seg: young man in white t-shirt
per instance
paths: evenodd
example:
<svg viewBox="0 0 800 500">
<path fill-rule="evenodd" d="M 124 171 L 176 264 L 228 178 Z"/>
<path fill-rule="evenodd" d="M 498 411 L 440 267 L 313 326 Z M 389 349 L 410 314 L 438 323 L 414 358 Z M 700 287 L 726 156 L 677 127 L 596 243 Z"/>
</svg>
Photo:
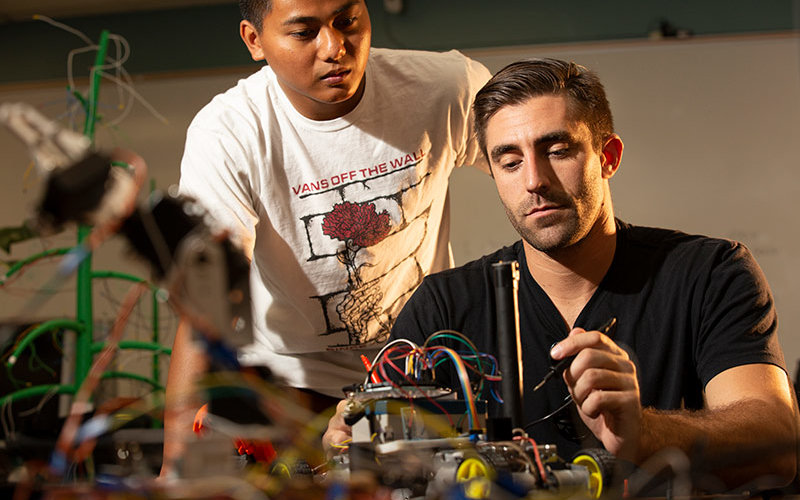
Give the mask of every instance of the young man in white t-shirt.
<svg viewBox="0 0 800 500">
<path fill-rule="evenodd" d="M 486 68 L 456 52 L 440 53 L 370 49 L 371 25 L 364 0 L 240 0 L 243 16 L 239 31 L 254 60 L 264 60 L 269 64 L 211 102 L 198 114 L 189 129 L 181 171 L 181 191 L 200 200 L 243 247 L 251 261 L 254 342 L 239 354 L 243 364 L 268 366 L 283 385 L 305 391 L 319 407 L 337 402 L 341 387 L 365 376 L 359 355 L 385 341 L 398 312 L 425 275 L 451 266 L 447 185 L 450 172 L 458 165 L 482 163 L 469 116 L 472 97 L 490 76 Z M 195 377 L 202 371 L 201 357 L 194 350 L 188 328 L 181 328 L 176 337 L 167 385 L 168 403 L 165 443 L 165 471 L 181 451 L 179 435 L 190 429 L 193 404 L 188 403 Z"/>
</svg>

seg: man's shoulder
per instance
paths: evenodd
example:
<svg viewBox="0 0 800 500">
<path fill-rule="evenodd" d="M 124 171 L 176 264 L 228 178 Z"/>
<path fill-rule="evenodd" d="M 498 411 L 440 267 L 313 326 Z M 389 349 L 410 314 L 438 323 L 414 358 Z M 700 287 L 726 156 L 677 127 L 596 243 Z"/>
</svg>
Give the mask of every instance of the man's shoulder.
<svg viewBox="0 0 800 500">
<path fill-rule="evenodd" d="M 657 227 L 639 226 L 618 221 L 618 229 L 630 243 L 641 246 L 650 247 L 698 249 L 730 248 L 741 244 L 733 240 L 701 234 L 693 234 L 679 230 Z"/>
<path fill-rule="evenodd" d="M 511 245 L 503 247 L 491 253 L 457 267 L 431 274 L 425 278 L 429 285 L 447 286 L 452 287 L 454 282 L 460 282 L 465 285 L 479 281 L 485 281 L 486 277 L 490 275 L 492 264 L 502 261 L 518 260 L 522 247 L 522 243 L 521 240 Z"/>
<path fill-rule="evenodd" d="M 636 259 L 637 255 L 648 260 L 655 259 L 661 262 L 673 262 L 677 267 L 689 268 L 697 266 L 705 267 L 712 266 L 720 262 L 732 259 L 737 260 L 741 258 L 752 259 L 750 252 L 745 245 L 737 241 L 720 237 L 714 237 L 702 234 L 694 234 L 678 230 L 656 227 L 638 226 L 619 222 L 618 229 L 623 238 L 624 244 L 631 252 L 627 257 Z"/>
<path fill-rule="evenodd" d="M 486 331 L 481 326 L 491 318 L 490 312 L 493 302 L 493 284 L 491 274 L 491 265 L 501 260 L 507 261 L 516 259 L 522 247 L 520 243 L 501 249 L 458 267 L 428 275 L 400 313 L 394 326 L 392 335 L 396 338 L 408 338 L 420 343 L 430 334 L 441 329 L 455 329 L 467 335 L 477 335 Z"/>
<path fill-rule="evenodd" d="M 270 112 L 269 95 L 271 69 L 266 66 L 247 77 L 239 79 L 235 85 L 213 97 L 204 107 L 199 110 L 193 118 L 188 130 L 188 135 L 201 134 L 214 134 L 226 137 L 232 136 L 243 137 L 257 137 L 265 135 L 261 129 L 270 122 L 269 118 Z"/>
<path fill-rule="evenodd" d="M 403 49 L 375 48 L 371 48 L 370 53 L 370 57 L 376 62 L 383 64 L 412 64 L 416 63 L 420 64 L 450 64 L 463 66 L 471 60 L 467 56 L 456 50 L 451 50 L 443 52 L 421 50 Z"/>
<path fill-rule="evenodd" d="M 380 73 L 402 78 L 407 80 L 430 81 L 438 82 L 441 87 L 450 84 L 459 84 L 465 80 L 477 81 L 482 85 L 490 75 L 487 69 L 480 63 L 468 57 L 456 50 L 441 52 L 401 49 L 372 48 L 370 54 L 370 63 Z"/>
<path fill-rule="evenodd" d="M 251 112 L 257 113 L 266 103 L 270 81 L 271 69 L 265 66 L 246 77 L 239 79 L 236 84 L 224 91 L 217 94 L 197 113 L 196 118 L 220 118 L 232 114 L 240 115 L 244 113 Z"/>
</svg>

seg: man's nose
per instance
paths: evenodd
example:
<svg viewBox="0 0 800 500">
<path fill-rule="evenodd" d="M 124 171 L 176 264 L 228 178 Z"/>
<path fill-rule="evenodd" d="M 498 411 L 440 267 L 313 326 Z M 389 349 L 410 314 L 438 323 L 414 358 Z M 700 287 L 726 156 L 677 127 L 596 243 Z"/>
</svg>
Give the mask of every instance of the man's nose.
<svg viewBox="0 0 800 500">
<path fill-rule="evenodd" d="M 525 159 L 523 166 L 523 171 L 525 188 L 530 192 L 539 192 L 546 191 L 549 186 L 549 179 L 548 174 L 549 168 L 545 163 L 534 158 L 529 157 Z"/>
<path fill-rule="evenodd" d="M 321 59 L 328 61 L 338 61 L 346 54 L 345 39 L 343 34 L 337 30 L 332 28 L 323 28 L 320 33 L 319 39 L 320 41 L 320 53 Z"/>
</svg>

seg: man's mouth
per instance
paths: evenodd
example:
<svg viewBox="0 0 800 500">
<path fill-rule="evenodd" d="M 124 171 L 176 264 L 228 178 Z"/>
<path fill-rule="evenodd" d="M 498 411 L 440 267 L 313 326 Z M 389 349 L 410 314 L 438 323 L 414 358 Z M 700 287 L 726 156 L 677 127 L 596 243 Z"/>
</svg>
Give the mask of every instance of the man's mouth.
<svg viewBox="0 0 800 500">
<path fill-rule="evenodd" d="M 534 215 L 532 216 L 540 215 L 544 215 L 552 212 L 562 207 L 560 205 L 550 204 L 545 205 L 537 206 L 531 208 L 527 210 L 526 215 Z"/>
<path fill-rule="evenodd" d="M 327 73 L 320 78 L 323 81 L 330 83 L 338 83 L 342 81 L 352 72 L 348 69 L 338 69 Z"/>
</svg>

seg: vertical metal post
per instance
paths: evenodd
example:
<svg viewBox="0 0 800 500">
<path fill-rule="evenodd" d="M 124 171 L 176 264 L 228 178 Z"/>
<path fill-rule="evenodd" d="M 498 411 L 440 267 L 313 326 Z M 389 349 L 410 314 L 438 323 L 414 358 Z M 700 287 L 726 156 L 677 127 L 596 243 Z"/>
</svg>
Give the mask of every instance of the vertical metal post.
<svg viewBox="0 0 800 500">
<path fill-rule="evenodd" d="M 511 419 L 512 428 L 520 427 L 522 423 L 522 407 L 523 377 L 521 355 L 521 344 L 519 326 L 518 297 L 519 266 L 516 261 L 505 262 L 501 261 L 492 265 L 495 294 L 498 358 L 500 369 L 502 373 L 501 394 L 504 402 L 502 406 L 503 416 Z"/>
</svg>

